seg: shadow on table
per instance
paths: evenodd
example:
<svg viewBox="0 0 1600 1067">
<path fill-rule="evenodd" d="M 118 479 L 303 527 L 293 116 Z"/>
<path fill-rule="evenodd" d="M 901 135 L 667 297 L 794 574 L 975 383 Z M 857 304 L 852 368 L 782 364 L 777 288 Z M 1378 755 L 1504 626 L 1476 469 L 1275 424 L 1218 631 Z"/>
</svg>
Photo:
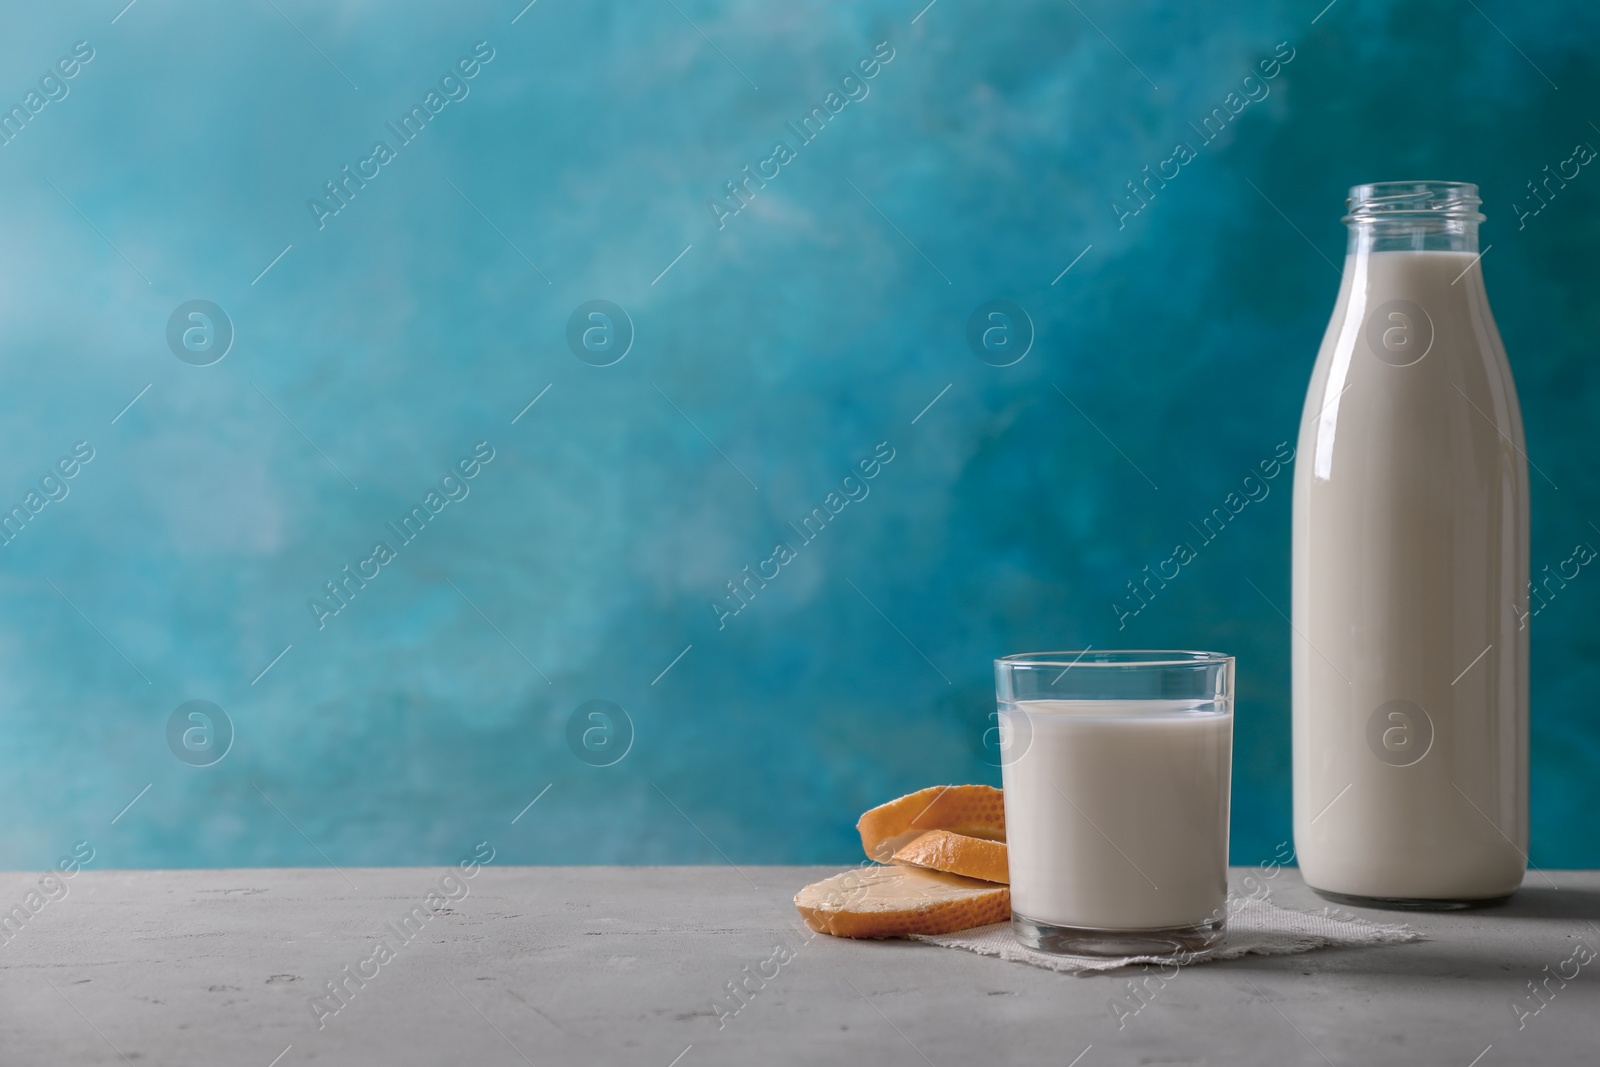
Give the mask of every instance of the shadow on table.
<svg viewBox="0 0 1600 1067">
<path fill-rule="evenodd" d="M 1505 903 L 1456 911 L 1437 911 L 1362 907 L 1317 896 L 1310 902 L 1285 903 L 1289 907 L 1316 909 L 1325 906 L 1353 913 L 1364 919 L 1380 922 L 1426 923 L 1427 916 L 1462 917 L 1491 921 L 1506 919 L 1570 920 L 1600 923 L 1600 887 L 1579 887 L 1557 888 L 1539 871 L 1530 872 L 1523 885 Z M 1554 872 L 1558 881 L 1561 872 Z"/>
<path fill-rule="evenodd" d="M 1481 914 L 1486 920 L 1504 918 L 1557 919 L 1600 922 L 1600 889 L 1588 888 L 1554 888 L 1535 872 L 1505 904 L 1482 910 Z"/>
<path fill-rule="evenodd" d="M 1288 956 L 1249 955 L 1204 965 L 1224 973 L 1274 975 L 1297 972 L 1303 975 L 1358 976 L 1364 984 L 1405 986 L 1422 979 L 1448 979 L 1452 982 L 1495 984 L 1506 982 L 1519 973 L 1536 972 L 1552 960 L 1550 946 L 1530 943 L 1509 947 L 1497 946 L 1486 952 L 1484 947 L 1469 940 L 1451 940 L 1435 935 L 1428 940 L 1410 943 L 1331 947 Z"/>
<path fill-rule="evenodd" d="M 1361 918 L 1373 921 L 1409 923 L 1425 932 L 1426 940 L 1401 944 L 1327 948 L 1293 956 L 1247 956 L 1208 965 L 1235 971 L 1359 974 L 1369 978 L 1412 979 L 1430 977 L 1500 982 L 1509 972 L 1536 971 L 1553 960 L 1548 939 L 1522 937 L 1521 920 L 1540 920 L 1589 924 L 1590 930 L 1600 928 L 1600 889 L 1583 887 L 1553 888 L 1549 883 L 1528 883 L 1503 905 L 1459 912 L 1427 913 L 1350 908 Z M 1470 919 L 1471 927 L 1453 925 L 1429 930 L 1426 916 L 1431 914 Z M 1582 927 L 1568 931 L 1565 936 L 1584 936 Z M 1502 936 L 1483 936 L 1497 926 Z"/>
</svg>

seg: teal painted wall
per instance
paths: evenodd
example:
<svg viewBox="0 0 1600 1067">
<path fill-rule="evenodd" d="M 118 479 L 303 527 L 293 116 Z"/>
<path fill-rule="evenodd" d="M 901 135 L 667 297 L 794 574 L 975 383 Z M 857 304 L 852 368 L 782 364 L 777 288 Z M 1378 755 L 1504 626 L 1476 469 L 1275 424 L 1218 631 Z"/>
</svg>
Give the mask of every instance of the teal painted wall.
<svg viewBox="0 0 1600 1067">
<path fill-rule="evenodd" d="M 513 863 L 850 861 L 861 809 L 931 782 L 999 779 L 981 749 L 996 654 L 1050 647 L 1202 647 L 1238 654 L 1234 860 L 1264 861 L 1290 833 L 1288 589 L 1290 473 L 1284 472 L 1144 610 L 1120 620 L 1116 605 L 1139 574 L 1293 436 L 1315 349 L 1335 298 L 1346 187 L 1393 177 L 1476 180 L 1485 194 L 1484 270 L 1521 391 L 1533 461 L 1534 572 L 1600 540 L 1595 447 L 1599 176 L 1586 166 L 1535 214 L 1527 185 L 1600 138 L 1593 4 L 1403 3 L 1061 4 L 679 2 L 219 5 L 112 1 L 9 13 L 0 40 L 0 105 L 16 107 L 0 148 L 0 499 L 28 513 L 1 550 L 0 866 L 47 866 L 87 839 L 103 867 L 443 863 L 486 837 Z M 1533 861 L 1541 866 L 1600 865 L 1597 630 L 1600 578 L 1584 567 L 1533 620 Z M 1033 333 L 1025 357 L 978 359 L 966 340 L 973 311 L 997 299 L 1025 308 Z M 1176 154 L 1179 174 L 1135 213 L 1124 184 Z M 1208 143 L 1195 128 L 1233 93 L 1254 98 Z M 724 598 L 747 566 L 770 576 L 745 602 Z M 838 508 L 809 544 L 786 524 Z"/>
</svg>

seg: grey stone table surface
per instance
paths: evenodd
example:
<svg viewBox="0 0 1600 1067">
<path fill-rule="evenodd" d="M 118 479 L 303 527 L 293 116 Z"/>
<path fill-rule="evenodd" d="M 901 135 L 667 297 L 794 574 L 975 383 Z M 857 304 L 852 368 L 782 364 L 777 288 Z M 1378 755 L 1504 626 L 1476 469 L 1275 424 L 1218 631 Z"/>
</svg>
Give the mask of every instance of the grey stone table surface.
<svg viewBox="0 0 1600 1067">
<path fill-rule="evenodd" d="M 1510 904 L 1480 912 L 1401 915 L 1430 939 L 1417 943 L 1221 961 L 1187 968 L 1169 981 L 1146 980 L 1142 999 L 1129 990 L 1139 971 L 1077 978 L 922 943 L 808 938 L 790 903 L 795 889 L 838 868 L 788 867 L 529 868 L 486 865 L 465 878 L 451 868 L 83 871 L 60 883 L 13 871 L 1 875 L 0 1064 L 297 1066 L 303 1064 L 613 1065 L 671 1067 L 768 1063 L 905 1065 L 1314 1064 L 1600 1064 L 1600 934 L 1600 872 L 1533 872 Z M 1326 906 L 1287 868 L 1267 882 L 1277 904 L 1309 910 Z M 1354 911 L 1393 922 L 1397 913 Z M 1261 873 L 1235 869 L 1236 883 Z M 734 1000 L 729 983 L 751 990 Z"/>
</svg>

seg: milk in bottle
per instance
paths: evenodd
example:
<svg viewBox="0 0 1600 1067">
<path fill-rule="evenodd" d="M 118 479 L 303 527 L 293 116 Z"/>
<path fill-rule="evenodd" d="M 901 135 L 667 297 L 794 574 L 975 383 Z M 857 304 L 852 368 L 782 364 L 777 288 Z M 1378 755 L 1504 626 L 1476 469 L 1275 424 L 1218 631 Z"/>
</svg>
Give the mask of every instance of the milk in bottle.
<svg viewBox="0 0 1600 1067">
<path fill-rule="evenodd" d="M 1349 200 L 1350 243 L 1337 303 L 1313 370 L 1299 433 L 1293 504 L 1293 738 L 1294 834 L 1305 882 L 1328 898 L 1401 906 L 1453 907 L 1505 897 L 1520 885 L 1527 861 L 1528 629 L 1518 606 L 1528 585 L 1528 470 L 1520 411 L 1509 365 L 1487 301 L 1477 243 L 1479 197 L 1473 184 L 1392 181 L 1355 187 Z"/>
</svg>

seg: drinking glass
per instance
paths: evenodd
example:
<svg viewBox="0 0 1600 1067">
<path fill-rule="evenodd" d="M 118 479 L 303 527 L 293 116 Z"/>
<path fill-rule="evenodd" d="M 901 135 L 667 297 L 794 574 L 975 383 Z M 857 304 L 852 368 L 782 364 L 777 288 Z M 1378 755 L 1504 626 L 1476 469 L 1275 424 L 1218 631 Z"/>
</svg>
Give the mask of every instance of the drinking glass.
<svg viewBox="0 0 1600 1067">
<path fill-rule="evenodd" d="M 1233 703 L 1234 657 L 1214 652 L 1138 650 L 1030 653 L 995 660 L 1013 924 L 1019 942 L 1042 951 L 1061 954 L 1178 956 L 1204 954 L 1220 943 L 1225 932 Z"/>
</svg>

